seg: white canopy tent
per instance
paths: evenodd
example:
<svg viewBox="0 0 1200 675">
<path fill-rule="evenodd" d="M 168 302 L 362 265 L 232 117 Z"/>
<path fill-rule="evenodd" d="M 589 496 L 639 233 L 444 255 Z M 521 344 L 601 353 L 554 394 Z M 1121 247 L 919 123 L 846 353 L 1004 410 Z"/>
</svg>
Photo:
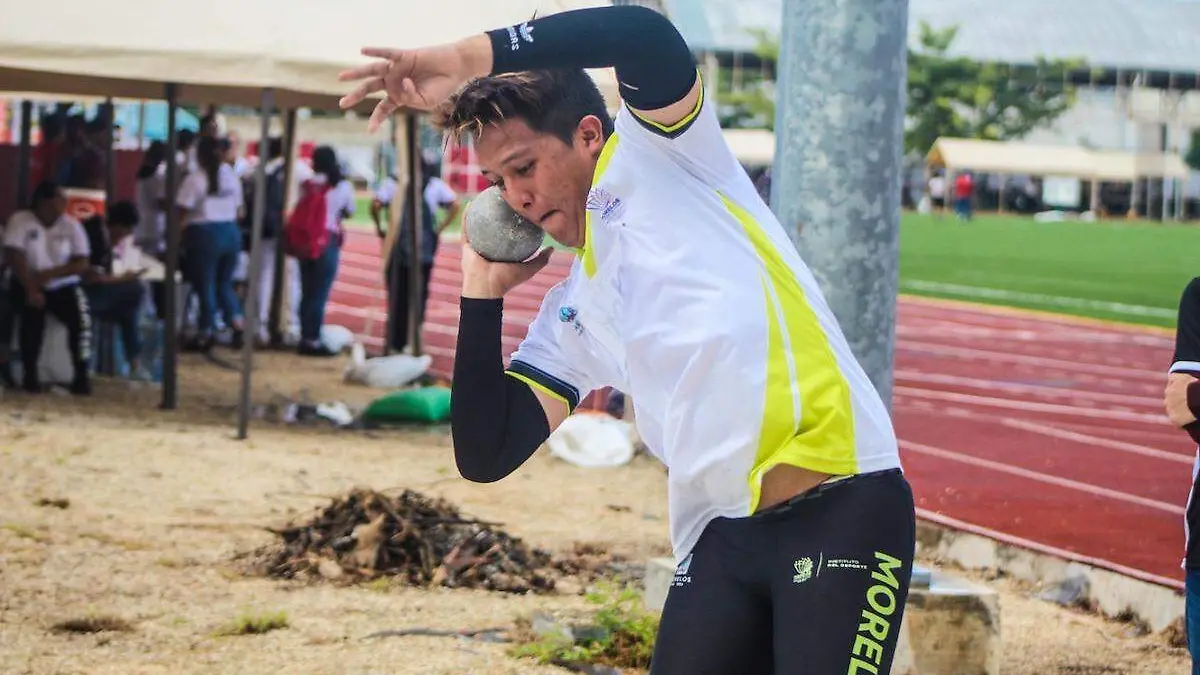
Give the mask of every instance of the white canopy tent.
<svg viewBox="0 0 1200 675">
<path fill-rule="evenodd" d="M 1159 153 L 1136 153 L 1116 151 L 1094 150 L 1076 146 L 1058 146 L 952 138 L 939 138 L 926 157 L 930 166 L 956 172 L 968 170 L 984 173 L 1045 176 L 1054 175 L 1109 182 L 1132 182 L 1140 178 L 1187 178 L 1188 167 L 1178 156 Z"/>
<path fill-rule="evenodd" d="M 359 52 L 363 46 L 416 47 L 446 42 L 541 15 L 583 7 L 612 4 L 605 0 L 446 0 L 438 3 L 305 0 L 208 0 L 202 3 L 167 3 L 151 0 L 126 0 L 97 12 L 94 4 L 76 0 L 60 0 L 51 14 L 33 11 L 7 12 L 0 26 L 0 91 L 25 91 L 72 96 L 96 96 L 219 104 L 241 104 L 260 108 L 263 114 L 262 135 L 265 143 L 272 109 L 305 107 L 332 110 L 353 85 L 337 81 L 337 73 L 367 61 Z M 164 370 L 163 407 L 176 405 L 174 313 L 169 310 Z M 262 203 L 255 204 L 248 335 L 254 335 Z M 243 357 L 242 397 L 239 408 L 239 437 L 246 437 L 253 339 L 247 339 Z M 609 70 L 591 71 L 612 110 L 619 104 L 615 77 Z M 172 226 L 167 257 L 168 306 L 172 305 L 179 232 Z M 409 174 L 416 178 L 415 125 L 408 119 Z M 168 163 L 168 185 L 174 185 L 174 163 Z M 422 208 L 420 196 L 408 200 L 413 210 Z M 420 294 L 419 279 L 413 280 L 412 293 Z M 409 213 L 413 222 L 420 222 L 419 213 Z M 408 183 L 416 192 L 418 179 Z"/>
<path fill-rule="evenodd" d="M 332 108 L 350 86 L 337 80 L 339 71 L 363 63 L 362 46 L 415 47 L 445 42 L 533 17 L 581 7 L 612 4 L 601 0 L 448 0 L 438 3 L 306 0 L 207 0 L 201 3 L 179 3 L 150 0 L 124 0 L 97 13 L 95 4 L 79 0 L 62 0 L 55 4 L 52 21 L 44 11 L 7 12 L 0 26 L 0 89 L 151 99 L 162 98 L 162 82 L 176 83 L 180 101 L 258 104 L 261 88 L 272 88 L 279 106 Z M 610 71 L 592 71 L 611 106 L 617 101 L 615 80 Z"/>
</svg>

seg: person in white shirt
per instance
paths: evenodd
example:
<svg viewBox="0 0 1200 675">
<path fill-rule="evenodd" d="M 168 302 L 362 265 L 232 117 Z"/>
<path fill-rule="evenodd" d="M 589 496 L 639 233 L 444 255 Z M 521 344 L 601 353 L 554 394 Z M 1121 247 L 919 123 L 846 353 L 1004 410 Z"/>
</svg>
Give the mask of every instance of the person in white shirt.
<svg viewBox="0 0 1200 675">
<path fill-rule="evenodd" d="M 46 313 L 51 314 L 64 324 L 68 332 L 69 346 L 75 369 L 70 392 L 79 395 L 89 395 L 91 391 L 89 372 L 91 333 L 87 298 L 80 286 L 81 275 L 87 271 L 90 248 L 85 230 L 77 220 L 66 214 L 67 202 L 65 194 L 56 182 L 44 181 L 36 187 L 32 195 L 30 209 L 16 212 L 10 217 L 4 232 L 4 245 L 7 261 L 13 272 L 10 300 L 13 312 L 20 320 L 19 339 L 23 376 L 23 388 L 30 393 L 41 392 L 38 368 L 44 334 Z"/>
<path fill-rule="evenodd" d="M 362 82 L 342 103 L 350 108 L 375 91 L 386 91 L 367 127 L 374 130 L 394 110 L 432 110 L 453 141 L 473 140 L 482 172 L 517 212 L 578 253 L 567 278 L 547 293 L 525 337 L 506 367 L 502 350 L 504 297 L 550 262 L 548 250 L 522 263 L 490 263 L 465 243 L 462 250 L 463 285 L 453 379 L 452 446 L 460 475 L 477 483 L 501 480 L 523 465 L 590 391 L 610 386 L 630 395 L 640 436 L 650 452 L 668 467 L 669 530 L 677 568 L 663 611 L 652 658 L 651 675 L 777 675 L 889 673 L 900 633 L 915 551 L 915 509 L 887 406 L 853 352 L 814 275 L 728 146 L 691 50 L 667 17 L 642 5 L 607 5 L 560 12 L 425 49 L 363 49 L 379 60 L 341 75 Z M 615 120 L 586 68 L 614 67 L 622 101 Z"/>
<path fill-rule="evenodd" d="M 307 356 L 333 356 L 337 353 L 329 349 L 320 339 L 326 307 L 337 272 L 343 239 L 342 220 L 354 215 L 355 209 L 355 198 L 352 184 L 344 177 L 335 152 L 331 146 L 319 146 L 314 151 L 312 161 L 313 177 L 309 180 L 329 187 L 325 193 L 326 207 L 326 227 L 332 233 L 329 242 L 319 257 L 312 260 L 300 260 L 301 299 L 300 304 L 301 340 L 297 350 L 299 354 Z"/>
<path fill-rule="evenodd" d="M 199 312 L 196 336 L 185 345 L 186 350 L 207 351 L 215 344 L 214 330 L 216 313 L 219 308 L 227 325 L 233 328 L 233 347 L 239 347 L 243 336 L 243 313 L 240 301 L 234 289 L 233 278 L 241 248 L 241 233 L 238 222 L 243 203 L 243 188 L 232 167 L 223 162 L 218 139 L 204 135 L 197 143 L 198 170 L 188 175 L 180 186 L 175 201 L 180 211 L 179 222 L 186 223 L 183 232 L 186 277 L 195 289 L 199 300 Z"/>
<path fill-rule="evenodd" d="M 389 174 L 382 179 L 377 186 L 370 207 L 370 215 L 376 229 L 378 237 L 383 240 L 386 236 L 386 232 L 383 223 L 390 222 L 390 211 L 398 186 L 398 181 L 394 175 Z"/>
</svg>

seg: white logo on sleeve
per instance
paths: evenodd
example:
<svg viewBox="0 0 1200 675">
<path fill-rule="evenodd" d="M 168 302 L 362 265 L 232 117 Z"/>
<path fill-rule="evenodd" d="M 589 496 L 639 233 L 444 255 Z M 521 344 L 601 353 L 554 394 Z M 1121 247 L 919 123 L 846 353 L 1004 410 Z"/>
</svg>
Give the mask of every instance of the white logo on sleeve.
<svg viewBox="0 0 1200 675">
<path fill-rule="evenodd" d="M 534 27 L 530 26 L 528 20 L 516 26 L 511 26 L 507 28 L 510 44 L 510 51 L 518 51 L 520 47 L 520 41 L 523 40 L 528 43 L 534 43 L 533 35 Z"/>
<path fill-rule="evenodd" d="M 534 41 L 533 35 L 534 27 L 530 26 L 528 22 L 524 22 L 517 27 L 523 40 L 529 43 L 533 43 Z"/>
</svg>

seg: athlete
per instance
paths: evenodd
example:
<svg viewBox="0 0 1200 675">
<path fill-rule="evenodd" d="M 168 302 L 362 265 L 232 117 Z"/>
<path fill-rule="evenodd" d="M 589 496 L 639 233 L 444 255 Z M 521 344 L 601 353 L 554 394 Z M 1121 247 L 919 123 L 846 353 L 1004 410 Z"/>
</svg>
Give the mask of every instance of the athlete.
<svg viewBox="0 0 1200 675">
<path fill-rule="evenodd" d="M 522 264 L 489 263 L 464 244 L 461 313 L 455 366 L 452 424 L 457 465 L 463 477 L 480 482 L 499 481 L 524 463 L 588 392 L 610 385 L 632 397 L 639 431 L 651 452 L 668 466 L 670 534 L 678 567 L 664 609 L 652 663 L 654 675 L 883 674 L 890 669 L 908 589 L 915 543 L 914 507 L 887 409 L 853 354 L 811 273 L 727 146 L 689 49 L 673 25 L 657 12 L 636 6 L 609 6 L 559 13 L 447 44 L 415 50 L 365 49 L 377 62 L 342 73 L 345 80 L 363 80 L 342 102 L 351 107 L 376 91 L 387 92 L 368 123 L 373 130 L 396 109 L 437 110 L 440 125 L 452 136 L 473 138 L 480 167 L 514 209 L 578 253 L 568 278 L 550 291 L 506 369 L 500 347 L 504 295 L 547 264 L 548 250 Z M 597 88 L 583 68 L 614 67 L 625 104 L 613 121 Z"/>
</svg>

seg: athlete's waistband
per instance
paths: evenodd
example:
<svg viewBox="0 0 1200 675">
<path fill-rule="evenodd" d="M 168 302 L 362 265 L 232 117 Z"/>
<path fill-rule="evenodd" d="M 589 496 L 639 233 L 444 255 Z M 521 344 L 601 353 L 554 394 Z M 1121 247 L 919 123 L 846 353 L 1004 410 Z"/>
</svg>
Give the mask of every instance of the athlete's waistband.
<svg viewBox="0 0 1200 675">
<path fill-rule="evenodd" d="M 835 476 L 806 491 L 777 504 L 752 514 L 748 518 L 755 519 L 774 517 L 787 512 L 802 504 L 819 498 L 833 490 L 849 485 L 887 478 L 900 477 L 904 474 L 900 468 L 893 468 L 845 476 Z"/>
</svg>

